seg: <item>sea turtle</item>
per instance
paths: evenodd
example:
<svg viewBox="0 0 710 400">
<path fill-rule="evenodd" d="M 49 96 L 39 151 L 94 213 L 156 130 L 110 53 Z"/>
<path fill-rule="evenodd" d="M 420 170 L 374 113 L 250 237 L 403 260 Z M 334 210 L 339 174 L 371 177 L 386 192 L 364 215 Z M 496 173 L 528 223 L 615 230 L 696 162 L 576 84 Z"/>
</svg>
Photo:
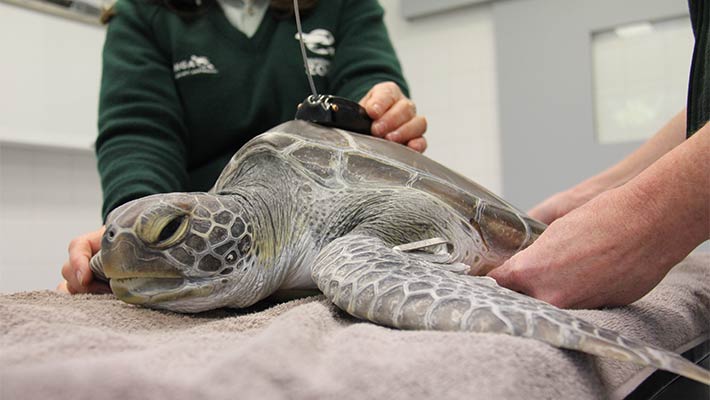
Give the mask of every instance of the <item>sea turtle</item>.
<svg viewBox="0 0 710 400">
<path fill-rule="evenodd" d="M 334 304 L 354 316 L 387 326 L 405 329 L 455 330 L 500 333 L 537 339 L 555 346 L 650 365 L 710 384 L 710 373 L 675 354 L 621 336 L 614 332 L 599 328 L 550 305 L 499 286 L 493 279 L 480 276 L 532 242 L 546 227 L 472 181 L 403 146 L 375 138 L 296 120 L 285 123 L 251 140 L 235 154 L 209 192 L 157 194 L 129 202 L 109 214 L 100 252 L 90 262 L 97 275 L 108 279 L 115 296 L 129 303 L 181 312 L 197 312 L 222 307 L 247 307 L 280 290 L 319 288 Z"/>
</svg>

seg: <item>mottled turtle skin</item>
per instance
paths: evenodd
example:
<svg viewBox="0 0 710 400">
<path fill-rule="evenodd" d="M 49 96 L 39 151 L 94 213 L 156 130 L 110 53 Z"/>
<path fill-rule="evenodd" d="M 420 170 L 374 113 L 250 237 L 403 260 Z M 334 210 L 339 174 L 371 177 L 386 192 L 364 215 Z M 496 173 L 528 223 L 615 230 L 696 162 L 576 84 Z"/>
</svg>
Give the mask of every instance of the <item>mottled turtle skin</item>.
<svg viewBox="0 0 710 400">
<path fill-rule="evenodd" d="M 256 137 L 235 154 L 209 193 L 181 193 L 159 194 L 132 201 L 114 210 L 108 217 L 101 250 L 90 262 L 96 275 L 108 280 L 116 297 L 129 303 L 181 312 L 196 312 L 223 307 L 247 307 L 279 291 L 318 288 L 340 308 L 357 317 L 387 326 L 408 329 L 454 330 L 499 333 L 532 338 L 557 346 L 661 368 L 709 383 L 710 374 L 675 354 L 596 327 L 546 303 L 500 287 L 495 281 L 482 275 L 534 241 L 546 226 L 532 219 L 486 189 L 422 155 L 402 146 L 376 138 L 292 120 Z M 446 243 L 410 251 L 402 251 L 397 246 L 433 238 L 444 238 Z"/>
</svg>

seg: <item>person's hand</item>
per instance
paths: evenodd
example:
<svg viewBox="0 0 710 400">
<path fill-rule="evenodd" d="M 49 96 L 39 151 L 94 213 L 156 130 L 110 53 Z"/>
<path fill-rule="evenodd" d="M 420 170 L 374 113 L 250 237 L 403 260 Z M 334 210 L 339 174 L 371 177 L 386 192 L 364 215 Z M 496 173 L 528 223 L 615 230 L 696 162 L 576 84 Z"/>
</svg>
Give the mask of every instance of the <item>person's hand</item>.
<svg viewBox="0 0 710 400">
<path fill-rule="evenodd" d="M 93 274 L 89 266 L 89 262 L 92 256 L 100 250 L 101 242 L 105 227 L 101 227 L 99 230 L 85 234 L 76 238 L 71 241 L 68 249 L 69 255 L 69 259 L 63 264 L 61 272 L 64 280 L 56 289 L 61 292 L 67 292 L 72 294 L 81 293 L 111 293 L 110 288 L 106 283 L 99 281 L 93 279 Z"/>
<path fill-rule="evenodd" d="M 427 122 L 425 118 L 417 113 L 415 104 L 403 94 L 398 85 L 393 82 L 383 82 L 374 85 L 359 103 L 373 120 L 372 129 L 373 136 L 382 137 L 388 140 L 404 144 L 419 152 L 423 152 L 427 146 L 426 140 L 423 136 L 427 128 Z"/>
<path fill-rule="evenodd" d="M 600 193 L 607 189 L 593 184 L 581 184 L 570 189 L 558 193 L 548 198 L 533 208 L 528 213 L 529 216 L 549 225 L 554 221 L 586 203 Z"/>
<path fill-rule="evenodd" d="M 646 145 L 616 166 L 578 186 L 592 193 L 590 201 L 565 199 L 563 194 L 531 212 L 535 218 L 553 221 L 534 243 L 487 274 L 501 285 L 564 308 L 593 308 L 604 306 L 626 305 L 640 298 L 657 285 L 670 269 L 710 236 L 710 188 L 707 184 L 710 177 L 710 170 L 707 166 L 707 150 L 710 146 L 710 122 L 681 144 L 676 144 L 684 126 L 681 113 Z M 568 205 L 576 202 L 585 203 L 578 207 Z"/>
<path fill-rule="evenodd" d="M 656 286 L 669 270 L 689 252 L 681 242 L 689 240 L 680 233 L 668 233 L 668 229 L 676 229 L 668 219 L 675 216 L 654 212 L 647 197 L 636 195 L 626 188 L 618 188 L 603 193 L 552 223 L 534 243 L 488 274 L 501 285 L 563 308 L 596 308 L 602 306 L 626 305 L 640 298 Z"/>
</svg>

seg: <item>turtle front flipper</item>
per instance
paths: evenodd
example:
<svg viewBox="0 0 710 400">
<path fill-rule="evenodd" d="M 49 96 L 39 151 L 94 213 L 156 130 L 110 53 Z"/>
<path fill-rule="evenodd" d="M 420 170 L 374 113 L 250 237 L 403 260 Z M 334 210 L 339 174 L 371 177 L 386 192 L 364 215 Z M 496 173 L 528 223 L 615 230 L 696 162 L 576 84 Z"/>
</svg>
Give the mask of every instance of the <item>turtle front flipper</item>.
<svg viewBox="0 0 710 400">
<path fill-rule="evenodd" d="M 333 241 L 320 252 L 313 267 L 312 276 L 320 290 L 339 307 L 354 316 L 387 326 L 405 329 L 421 329 L 491 333 L 499 333 L 536 339 L 555 346 L 650 366 L 679 374 L 710 385 L 710 372 L 697 366 L 674 353 L 624 337 L 615 332 L 597 327 L 549 304 L 501 287 L 491 278 L 456 274 L 422 258 L 392 249 L 379 238 L 351 233 Z"/>
</svg>

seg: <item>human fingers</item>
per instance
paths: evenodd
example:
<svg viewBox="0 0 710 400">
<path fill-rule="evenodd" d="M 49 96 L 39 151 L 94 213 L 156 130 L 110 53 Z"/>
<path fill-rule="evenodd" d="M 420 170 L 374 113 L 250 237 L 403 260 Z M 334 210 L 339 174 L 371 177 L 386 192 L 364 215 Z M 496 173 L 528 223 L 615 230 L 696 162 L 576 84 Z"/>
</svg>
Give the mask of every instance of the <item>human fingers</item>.
<svg viewBox="0 0 710 400">
<path fill-rule="evenodd" d="M 83 237 L 72 239 L 69 246 L 69 259 L 63 264 L 61 272 L 65 282 L 65 287 L 70 294 L 83 293 L 88 292 L 84 284 L 86 278 L 84 270 L 88 269 L 89 260 L 91 256 L 90 247 Z"/>
<path fill-rule="evenodd" d="M 373 122 L 372 129 L 373 135 L 387 138 L 387 135 L 398 131 L 403 125 L 417 117 L 416 105 L 409 99 L 404 97 L 399 100 L 378 119 Z M 426 127 L 426 120 L 417 122 L 424 130 Z M 420 135 L 424 133 L 421 130 Z"/>
<path fill-rule="evenodd" d="M 561 216 L 561 213 L 558 209 L 555 197 L 553 196 L 540 203 L 528 211 L 528 215 L 533 218 L 548 225 Z"/>
<path fill-rule="evenodd" d="M 57 289 L 61 291 L 65 291 L 70 294 L 80 293 L 82 288 L 80 284 L 77 283 L 76 274 L 72 265 L 68 259 L 62 266 L 61 271 L 63 282 L 59 285 Z M 72 283 L 68 282 L 71 281 Z"/>
<path fill-rule="evenodd" d="M 66 280 L 61 280 L 63 281 L 59 283 L 55 290 L 56 291 L 62 293 L 70 293 L 67 287 L 67 283 Z"/>
<path fill-rule="evenodd" d="M 395 130 L 389 133 L 385 137 L 384 139 L 404 144 L 408 144 L 411 141 L 418 138 L 422 138 L 427 128 L 427 122 L 425 117 L 421 116 L 416 116 L 403 124 Z"/>
<path fill-rule="evenodd" d="M 524 277 L 526 273 L 520 262 L 518 262 L 518 258 L 524 255 L 525 249 L 522 252 L 515 255 L 499 266 L 488 272 L 487 276 L 495 279 L 498 284 L 504 287 L 517 292 L 529 295 L 530 289 Z"/>
<path fill-rule="evenodd" d="M 579 251 L 580 243 L 575 241 L 579 235 L 569 227 L 565 218 L 561 218 L 547 229 L 533 244 L 516 254 L 497 268 L 489 272 L 488 276 L 493 278 L 502 286 L 546 302 L 561 308 L 575 307 L 587 296 L 585 284 L 585 280 L 577 275 L 587 272 L 577 268 L 584 259 L 583 251 Z"/>
<path fill-rule="evenodd" d="M 529 215 L 549 225 L 549 224 L 558 219 L 581 207 L 602 193 L 608 190 L 608 187 L 597 184 L 593 181 L 588 181 L 571 188 L 555 194 L 539 204 L 529 211 Z"/>
<path fill-rule="evenodd" d="M 89 284 L 87 288 L 86 292 L 89 293 L 103 294 L 112 293 L 111 289 L 108 283 L 96 280 L 92 280 Z M 78 293 L 75 289 L 70 290 L 66 280 L 62 280 L 54 290 L 61 293 L 73 294 Z"/>
<path fill-rule="evenodd" d="M 69 293 L 85 293 L 97 288 L 91 286 L 93 279 L 93 274 L 89 266 L 89 262 L 92 256 L 98 252 L 100 248 L 100 244 L 105 228 L 103 227 L 98 230 L 78 237 L 71 241 L 68 250 L 69 258 L 62 267 L 62 275 L 66 282 L 66 288 Z"/>
<path fill-rule="evenodd" d="M 566 308 L 575 307 L 576 302 L 576 298 L 570 295 L 562 288 L 556 285 L 556 282 L 550 282 L 549 274 L 555 272 L 544 271 L 552 265 L 545 265 L 543 266 L 535 262 L 536 255 L 526 254 L 531 249 L 528 248 L 491 271 L 486 275 L 496 280 L 496 281 L 501 286 L 551 304 L 561 308 Z M 553 267 L 552 270 L 557 269 Z"/>
<path fill-rule="evenodd" d="M 378 121 L 391 107 L 401 99 L 405 97 L 398 85 L 393 82 L 382 82 L 373 86 L 365 97 L 360 102 L 368 114 L 374 121 Z M 387 132 L 380 132 L 377 125 L 373 124 L 372 134 L 381 137 Z"/>
<path fill-rule="evenodd" d="M 502 285 L 562 308 L 592 308 L 630 304 L 649 292 L 665 275 L 670 267 L 688 253 L 683 253 L 676 259 L 668 261 L 668 256 L 678 245 L 672 242 L 673 238 L 657 234 L 657 216 L 645 205 L 646 198 L 639 199 L 627 190 L 621 188 L 600 195 L 554 221 L 533 244 L 513 257 L 502 266 L 488 274 Z"/>
<path fill-rule="evenodd" d="M 421 137 L 410 140 L 408 143 L 407 141 L 407 146 L 418 152 L 422 153 L 426 150 L 427 146 L 427 142 L 425 138 L 424 137 Z"/>
<path fill-rule="evenodd" d="M 581 196 L 574 188 L 557 193 L 540 203 L 529 211 L 528 215 L 548 225 L 589 201 L 589 197 Z"/>
<path fill-rule="evenodd" d="M 365 96 L 358 102 L 360 106 L 361 106 L 367 110 L 367 106 L 369 103 L 370 98 L 371 100 L 373 89 L 372 91 L 372 87 Z"/>
</svg>

